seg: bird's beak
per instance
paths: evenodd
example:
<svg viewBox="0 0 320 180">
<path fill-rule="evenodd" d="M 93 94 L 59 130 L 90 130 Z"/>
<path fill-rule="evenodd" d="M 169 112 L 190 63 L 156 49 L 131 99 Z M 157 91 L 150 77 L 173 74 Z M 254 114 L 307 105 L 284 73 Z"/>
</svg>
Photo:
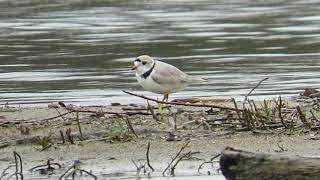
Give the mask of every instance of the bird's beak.
<svg viewBox="0 0 320 180">
<path fill-rule="evenodd" d="M 137 68 L 137 66 L 134 66 L 130 69 L 132 70 L 136 70 Z"/>
</svg>

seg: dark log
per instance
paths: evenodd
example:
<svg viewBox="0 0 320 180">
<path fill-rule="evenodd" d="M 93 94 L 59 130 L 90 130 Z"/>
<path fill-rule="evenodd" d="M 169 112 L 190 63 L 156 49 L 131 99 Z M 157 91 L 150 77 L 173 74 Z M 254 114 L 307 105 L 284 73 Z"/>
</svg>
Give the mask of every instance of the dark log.
<svg viewBox="0 0 320 180">
<path fill-rule="evenodd" d="M 228 180 L 283 180 L 316 180 L 320 179 L 320 158 L 311 158 L 291 155 L 271 154 L 254 153 L 238 150 L 228 147 L 222 152 L 220 160 L 220 167 L 223 174 Z"/>
</svg>

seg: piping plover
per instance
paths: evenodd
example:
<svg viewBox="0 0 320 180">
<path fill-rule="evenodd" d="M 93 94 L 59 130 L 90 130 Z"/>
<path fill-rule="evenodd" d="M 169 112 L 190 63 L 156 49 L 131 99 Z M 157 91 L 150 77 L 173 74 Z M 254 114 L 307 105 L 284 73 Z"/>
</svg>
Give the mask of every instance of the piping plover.
<svg viewBox="0 0 320 180">
<path fill-rule="evenodd" d="M 151 57 L 147 55 L 141 55 L 134 60 L 134 65 L 131 69 L 136 71 L 136 78 L 139 83 L 145 90 L 164 95 L 163 101 L 168 101 L 168 97 L 170 93 L 173 93 L 181 90 L 187 86 L 192 81 L 191 77 L 174 66 L 160 61 L 155 60 Z"/>
</svg>

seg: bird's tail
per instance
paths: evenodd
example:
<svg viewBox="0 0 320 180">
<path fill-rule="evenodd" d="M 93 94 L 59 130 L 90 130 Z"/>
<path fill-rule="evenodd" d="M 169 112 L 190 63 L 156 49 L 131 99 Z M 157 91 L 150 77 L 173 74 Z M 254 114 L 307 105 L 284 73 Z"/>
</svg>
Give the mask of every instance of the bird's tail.
<svg viewBox="0 0 320 180">
<path fill-rule="evenodd" d="M 191 81 L 193 83 L 204 83 L 208 82 L 208 79 L 206 78 L 200 77 L 196 77 L 192 76 Z"/>
</svg>

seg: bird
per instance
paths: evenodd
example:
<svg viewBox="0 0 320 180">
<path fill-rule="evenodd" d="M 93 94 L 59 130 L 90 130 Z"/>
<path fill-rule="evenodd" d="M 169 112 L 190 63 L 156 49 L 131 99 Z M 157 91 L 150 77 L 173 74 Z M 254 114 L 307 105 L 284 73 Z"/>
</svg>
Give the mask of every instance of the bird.
<svg viewBox="0 0 320 180">
<path fill-rule="evenodd" d="M 182 90 L 188 85 L 192 82 L 192 78 L 181 70 L 174 66 L 158 60 L 154 60 L 153 58 L 148 55 L 141 55 L 134 60 L 132 70 L 135 70 L 135 75 L 138 82 L 145 90 L 155 93 L 159 94 L 163 94 L 164 96 L 162 101 L 167 102 L 169 98 L 169 94 L 177 92 Z"/>
</svg>

